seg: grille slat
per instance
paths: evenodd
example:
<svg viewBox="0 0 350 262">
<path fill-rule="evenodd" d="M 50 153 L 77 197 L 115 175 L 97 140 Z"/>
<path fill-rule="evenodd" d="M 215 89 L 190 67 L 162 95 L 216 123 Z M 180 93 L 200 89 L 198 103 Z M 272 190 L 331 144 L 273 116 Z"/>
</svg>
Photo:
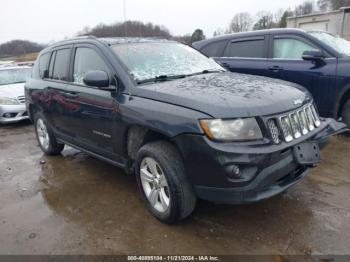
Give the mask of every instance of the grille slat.
<svg viewBox="0 0 350 262">
<path fill-rule="evenodd" d="M 300 124 L 299 118 L 296 112 L 291 114 L 290 115 L 290 119 L 291 125 L 293 132 L 294 138 L 296 138 L 296 139 L 300 137 L 301 137 Z"/>
<path fill-rule="evenodd" d="M 289 142 L 293 140 L 293 133 L 289 117 L 288 116 L 284 116 L 280 118 L 280 121 L 284 138 L 286 142 Z"/>
<path fill-rule="evenodd" d="M 309 132 L 307 126 L 306 114 L 305 114 L 304 110 L 300 110 L 299 112 L 298 110 L 298 116 L 299 114 L 300 123 L 303 136 L 304 135 L 305 135 Z"/>
<path fill-rule="evenodd" d="M 17 97 L 17 100 L 22 104 L 26 103 L 25 102 L 25 97 L 24 96 L 21 96 Z"/>
<path fill-rule="evenodd" d="M 307 107 L 303 110 L 305 110 L 305 112 L 307 119 L 308 127 L 309 131 L 313 131 L 315 128 L 315 127 L 311 111 L 309 107 Z"/>
<path fill-rule="evenodd" d="M 308 104 L 302 108 L 288 113 L 279 117 L 271 118 L 267 121 L 267 126 L 271 135 L 273 142 L 277 144 L 281 143 L 281 137 L 287 143 L 302 136 L 307 134 L 315 129 L 321 125 L 320 119 L 317 112 L 315 108 L 312 104 Z"/>
<path fill-rule="evenodd" d="M 321 124 L 318 114 L 316 111 L 315 107 L 313 106 L 311 106 L 311 109 L 315 124 L 316 127 L 319 127 Z"/>
</svg>

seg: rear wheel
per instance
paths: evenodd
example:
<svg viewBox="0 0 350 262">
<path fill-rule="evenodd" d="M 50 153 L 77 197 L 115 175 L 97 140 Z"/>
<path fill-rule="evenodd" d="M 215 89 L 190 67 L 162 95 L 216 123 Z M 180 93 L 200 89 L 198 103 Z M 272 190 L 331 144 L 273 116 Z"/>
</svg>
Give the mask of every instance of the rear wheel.
<svg viewBox="0 0 350 262">
<path fill-rule="evenodd" d="M 64 146 L 64 144 L 58 143 L 54 135 L 54 134 L 41 113 L 37 113 L 34 118 L 34 125 L 36 133 L 37 140 L 39 144 L 40 147 L 45 154 L 50 155 L 58 155 L 63 150 Z"/>
<path fill-rule="evenodd" d="M 343 122 L 345 122 L 350 129 L 350 99 L 348 99 L 345 103 L 343 107 L 342 114 Z"/>
<path fill-rule="evenodd" d="M 163 141 L 158 141 L 147 144 L 140 149 L 137 156 L 136 165 L 136 175 L 140 191 L 149 210 L 153 215 L 161 221 L 167 223 L 174 223 L 190 215 L 195 207 L 196 197 L 189 182 L 188 182 L 182 160 L 178 152 L 170 143 Z"/>
</svg>

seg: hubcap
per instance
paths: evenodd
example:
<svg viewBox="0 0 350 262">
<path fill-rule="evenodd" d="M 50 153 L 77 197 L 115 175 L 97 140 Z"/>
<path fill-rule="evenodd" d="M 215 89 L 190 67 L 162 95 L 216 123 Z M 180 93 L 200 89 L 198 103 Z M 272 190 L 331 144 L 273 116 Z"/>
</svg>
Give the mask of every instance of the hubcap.
<svg viewBox="0 0 350 262">
<path fill-rule="evenodd" d="M 49 136 L 46 125 L 45 125 L 44 121 L 40 118 L 37 120 L 36 129 L 38 135 L 38 139 L 40 144 L 44 149 L 48 149 L 50 140 L 49 141 Z"/>
<path fill-rule="evenodd" d="M 142 160 L 140 168 L 140 173 L 141 183 L 145 194 L 149 202 L 152 206 L 154 208 L 158 211 L 163 213 L 167 211 L 169 207 L 170 201 L 170 196 L 168 184 L 165 175 L 156 160 L 150 157 L 147 157 Z"/>
</svg>

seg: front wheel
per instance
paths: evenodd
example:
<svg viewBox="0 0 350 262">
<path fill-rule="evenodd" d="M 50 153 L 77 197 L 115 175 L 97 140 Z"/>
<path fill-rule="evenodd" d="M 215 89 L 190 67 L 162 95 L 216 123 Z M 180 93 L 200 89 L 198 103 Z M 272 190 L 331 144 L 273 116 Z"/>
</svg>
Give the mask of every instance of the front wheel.
<svg viewBox="0 0 350 262">
<path fill-rule="evenodd" d="M 54 135 L 54 134 L 41 113 L 37 113 L 34 118 L 34 124 L 38 143 L 43 152 L 48 155 L 58 155 L 64 148 L 64 144 L 58 143 Z"/>
<path fill-rule="evenodd" d="M 182 159 L 174 146 L 167 142 L 163 141 L 157 141 L 144 146 L 139 150 L 136 161 L 136 174 L 138 185 L 144 200 L 150 212 L 162 222 L 171 224 L 183 219 L 191 214 L 195 207 L 196 201 L 196 197 L 190 184 L 187 179 Z"/>
<path fill-rule="evenodd" d="M 342 114 L 343 121 L 346 125 L 347 123 L 348 128 L 350 128 L 350 99 L 348 99 L 345 103 L 343 107 Z"/>
</svg>

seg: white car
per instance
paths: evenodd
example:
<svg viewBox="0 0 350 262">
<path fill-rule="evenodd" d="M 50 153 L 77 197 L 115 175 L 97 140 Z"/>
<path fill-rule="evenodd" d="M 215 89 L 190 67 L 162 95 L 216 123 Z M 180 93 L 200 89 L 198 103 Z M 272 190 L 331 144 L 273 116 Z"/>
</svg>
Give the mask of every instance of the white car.
<svg viewBox="0 0 350 262">
<path fill-rule="evenodd" d="M 28 119 L 28 115 L 26 111 L 24 91 L 24 85 L 28 78 L 30 78 L 32 69 L 31 67 L 24 66 L 18 67 L 8 67 L 0 68 L 0 124 L 15 123 L 23 120 Z"/>
</svg>

